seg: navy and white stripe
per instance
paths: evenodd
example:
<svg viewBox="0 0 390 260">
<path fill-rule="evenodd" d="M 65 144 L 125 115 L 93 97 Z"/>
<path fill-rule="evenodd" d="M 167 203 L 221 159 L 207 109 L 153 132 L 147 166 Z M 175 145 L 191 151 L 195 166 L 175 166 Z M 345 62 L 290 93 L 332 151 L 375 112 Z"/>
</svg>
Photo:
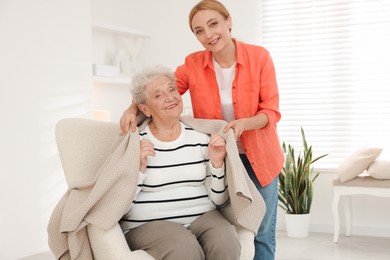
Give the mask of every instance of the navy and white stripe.
<svg viewBox="0 0 390 260">
<path fill-rule="evenodd" d="M 199 216 L 206 212 L 214 209 L 218 206 L 223 205 L 228 199 L 228 191 L 225 182 L 225 168 L 215 169 L 208 163 L 208 150 L 209 136 L 198 132 L 186 127 L 181 123 L 182 130 L 181 134 L 177 140 L 170 142 L 162 142 L 156 139 L 151 133 L 147 126 L 140 134 L 141 140 L 144 138 L 149 140 L 154 144 L 155 150 L 155 156 L 147 158 L 147 168 L 144 174 L 139 172 L 137 194 L 132 209 L 122 220 L 121 226 L 124 230 L 133 228 L 149 221 L 160 220 L 170 220 L 187 226 Z"/>
</svg>

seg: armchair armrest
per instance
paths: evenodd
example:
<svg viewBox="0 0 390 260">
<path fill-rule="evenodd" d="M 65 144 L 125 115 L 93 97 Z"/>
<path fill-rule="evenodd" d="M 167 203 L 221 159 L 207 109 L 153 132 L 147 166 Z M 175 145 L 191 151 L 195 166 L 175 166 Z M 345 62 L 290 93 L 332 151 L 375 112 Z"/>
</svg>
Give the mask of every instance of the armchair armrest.
<svg viewBox="0 0 390 260">
<path fill-rule="evenodd" d="M 241 246 L 241 251 L 240 260 L 252 260 L 254 257 L 255 253 L 254 242 L 254 238 L 255 234 L 251 231 L 238 226 L 234 225 L 235 221 L 234 222 L 233 212 L 230 204 L 229 204 L 225 206 L 219 209 L 219 210 L 230 223 L 236 227 L 236 228 Z"/>
<path fill-rule="evenodd" d="M 156 260 L 143 250 L 138 250 L 132 251 L 130 250 L 120 227 L 119 224 L 115 225 L 112 229 L 106 231 L 102 229 L 95 225 L 89 224 L 87 230 L 92 250 L 95 260 L 105 260 L 109 259 L 114 260 Z"/>
<path fill-rule="evenodd" d="M 254 233 L 248 230 L 244 229 L 241 229 L 237 231 L 241 246 L 241 251 L 240 260 L 251 260 L 253 259 L 255 254 L 254 241 Z"/>
</svg>

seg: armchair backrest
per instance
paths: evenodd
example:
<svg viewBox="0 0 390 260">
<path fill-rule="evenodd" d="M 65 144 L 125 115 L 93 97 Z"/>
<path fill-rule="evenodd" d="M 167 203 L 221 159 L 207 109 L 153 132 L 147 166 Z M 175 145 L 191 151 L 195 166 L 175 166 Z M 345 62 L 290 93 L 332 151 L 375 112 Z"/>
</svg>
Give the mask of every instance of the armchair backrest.
<svg viewBox="0 0 390 260">
<path fill-rule="evenodd" d="M 107 158 L 124 138 L 120 131 L 118 123 L 98 121 L 94 120 L 78 118 L 67 118 L 59 121 L 56 126 L 56 139 L 57 145 L 68 186 L 72 186 L 76 183 L 85 183 L 92 180 Z"/>
</svg>

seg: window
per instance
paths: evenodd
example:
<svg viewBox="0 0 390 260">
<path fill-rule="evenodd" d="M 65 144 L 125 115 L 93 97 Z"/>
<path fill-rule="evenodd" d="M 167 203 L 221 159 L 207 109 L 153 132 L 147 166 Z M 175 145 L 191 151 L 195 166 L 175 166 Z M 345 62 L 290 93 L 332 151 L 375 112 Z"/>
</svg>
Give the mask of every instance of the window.
<svg viewBox="0 0 390 260">
<path fill-rule="evenodd" d="M 329 155 L 316 163 L 316 169 L 336 169 L 340 162 L 360 146 L 367 145 L 380 146 L 384 148 L 382 155 L 390 154 L 390 12 L 390 1 L 381 0 L 263 0 L 263 28 L 262 43 L 270 52 L 275 64 L 280 93 L 280 108 L 283 116 L 278 126 L 281 141 L 292 144 L 297 148 L 301 147 L 300 126 L 304 129 L 308 143 L 313 146 L 314 156 L 328 153 Z"/>
</svg>

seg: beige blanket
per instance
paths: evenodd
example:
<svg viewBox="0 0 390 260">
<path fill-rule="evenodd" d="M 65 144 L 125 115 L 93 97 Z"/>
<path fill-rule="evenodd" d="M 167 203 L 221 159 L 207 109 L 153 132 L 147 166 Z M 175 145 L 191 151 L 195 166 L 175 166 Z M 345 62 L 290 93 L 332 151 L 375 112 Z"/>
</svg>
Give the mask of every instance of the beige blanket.
<svg viewBox="0 0 390 260">
<path fill-rule="evenodd" d="M 92 223 L 106 230 L 111 229 L 130 208 L 135 195 L 135 190 L 139 168 L 139 136 L 138 131 L 134 132 L 130 131 L 96 174 L 96 179 L 90 183 L 83 183 L 70 187 L 54 209 L 48 225 L 49 246 L 57 259 L 80 259 L 84 260 L 93 259 L 86 229 L 87 224 Z M 265 212 L 265 206 L 264 201 L 247 174 L 238 153 L 232 130 L 225 134 L 221 133 L 227 122 L 219 120 L 194 119 L 190 117 L 182 117 L 181 121 L 186 125 L 202 133 L 219 133 L 226 139 L 227 147 L 226 168 L 230 199 L 236 224 L 256 233 L 258 229 Z M 143 129 L 148 123 L 148 119 L 138 128 Z"/>
</svg>

